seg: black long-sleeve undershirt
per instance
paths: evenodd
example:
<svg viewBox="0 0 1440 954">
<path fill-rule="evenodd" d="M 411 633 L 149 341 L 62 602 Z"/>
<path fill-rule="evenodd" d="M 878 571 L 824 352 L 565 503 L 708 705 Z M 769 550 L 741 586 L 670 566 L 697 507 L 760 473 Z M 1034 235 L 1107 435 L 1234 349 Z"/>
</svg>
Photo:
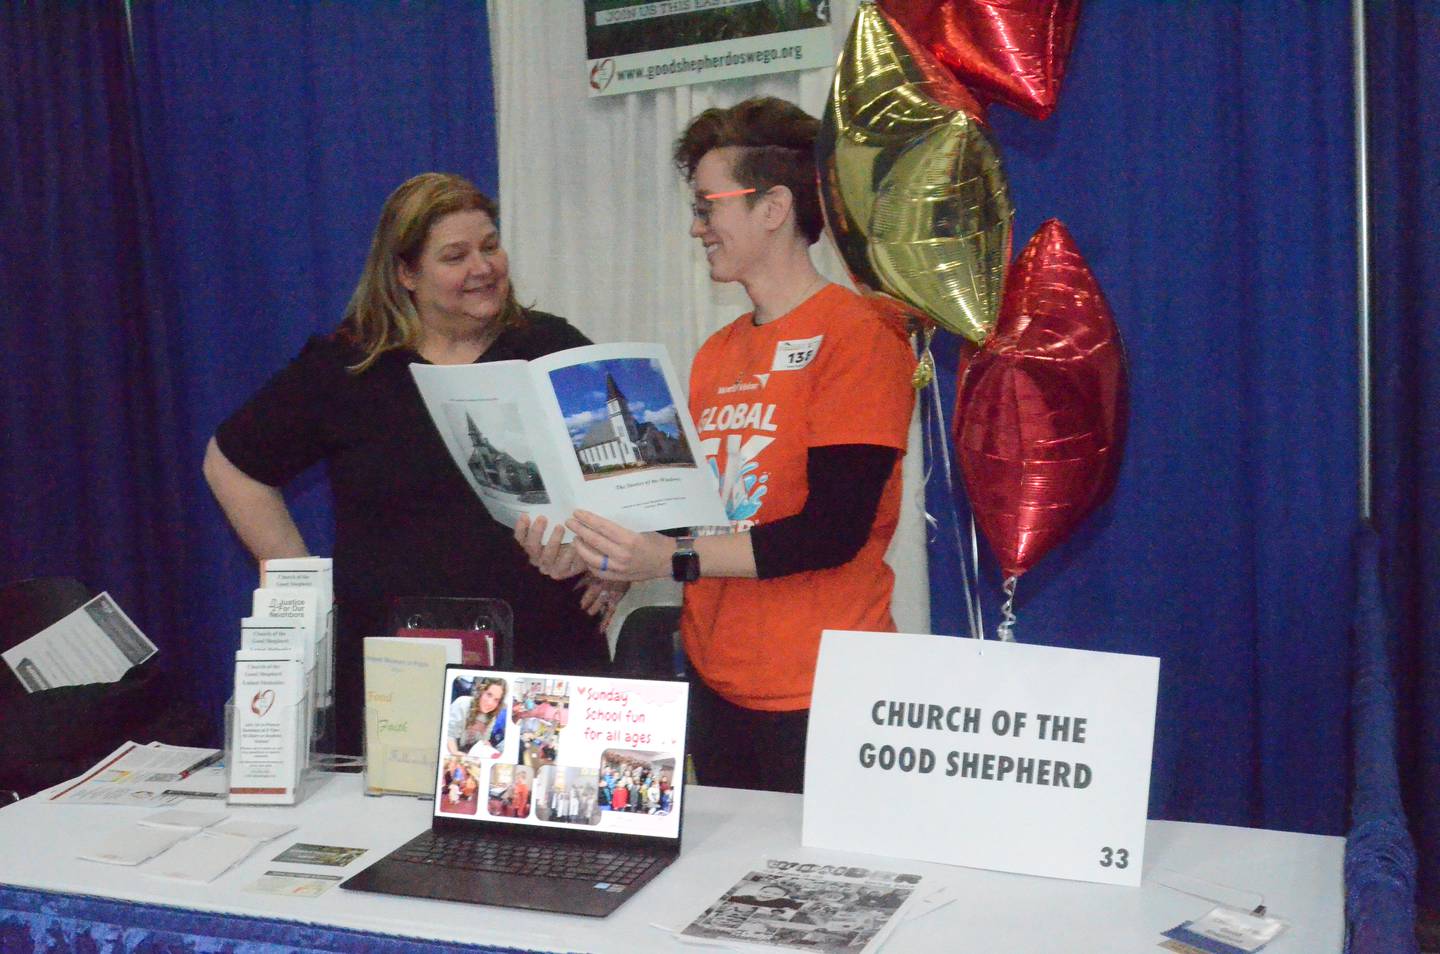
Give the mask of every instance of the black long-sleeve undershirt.
<svg viewBox="0 0 1440 954">
<path fill-rule="evenodd" d="M 751 529 L 750 534 L 758 579 L 765 579 L 836 567 L 854 559 L 869 536 L 884 488 L 900 452 L 895 448 L 868 444 L 844 444 L 808 448 L 806 470 L 808 497 L 799 513 Z"/>
</svg>

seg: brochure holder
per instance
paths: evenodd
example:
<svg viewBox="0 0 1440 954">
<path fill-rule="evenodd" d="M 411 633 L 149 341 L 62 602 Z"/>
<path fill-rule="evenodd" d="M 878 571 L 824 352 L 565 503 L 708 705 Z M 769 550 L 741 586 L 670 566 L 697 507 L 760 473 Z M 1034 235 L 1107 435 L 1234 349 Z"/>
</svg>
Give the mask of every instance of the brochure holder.
<svg viewBox="0 0 1440 954">
<path fill-rule="evenodd" d="M 295 784 L 288 795 L 256 797 L 244 794 L 238 801 L 245 804 L 297 804 L 315 790 L 328 774 L 346 769 L 355 770 L 355 757 L 333 754 L 336 735 L 334 697 L 327 698 L 318 681 L 322 672 L 334 672 L 334 638 L 323 641 L 324 656 L 316 659 L 314 668 L 306 674 L 306 691 L 300 702 L 282 708 L 285 724 L 295 728 L 293 757 L 296 768 Z M 230 793 L 239 748 L 235 734 L 237 726 L 235 701 L 232 695 L 225 705 L 224 734 L 224 764 L 226 772 L 226 792 Z"/>
<path fill-rule="evenodd" d="M 274 785 L 246 785 L 246 789 L 269 789 L 270 791 L 252 791 L 237 795 L 231 784 L 234 779 L 238 746 L 235 736 L 237 725 L 235 704 L 233 697 L 225 705 L 225 730 L 224 759 L 227 799 L 232 804 L 260 805 L 267 804 L 289 805 L 298 804 L 315 791 L 329 772 L 326 767 L 331 756 L 320 753 L 314 746 L 315 736 L 311 735 L 307 741 L 303 732 L 296 732 L 295 749 L 291 755 L 297 768 L 293 787 L 284 784 L 289 780 L 276 778 Z M 285 708 L 287 723 L 301 729 L 314 714 L 309 697 L 301 702 Z"/>
<path fill-rule="evenodd" d="M 464 651 L 463 664 L 472 668 L 513 669 L 513 615 L 510 607 L 504 600 L 489 598 L 418 597 L 392 599 L 385 633 L 399 637 L 432 637 L 460 639 Z"/>
</svg>

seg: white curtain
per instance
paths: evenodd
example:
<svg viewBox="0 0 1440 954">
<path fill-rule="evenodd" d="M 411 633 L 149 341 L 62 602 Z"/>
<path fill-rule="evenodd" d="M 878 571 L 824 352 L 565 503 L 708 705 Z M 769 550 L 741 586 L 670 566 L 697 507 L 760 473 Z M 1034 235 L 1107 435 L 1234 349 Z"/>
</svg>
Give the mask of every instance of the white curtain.
<svg viewBox="0 0 1440 954">
<path fill-rule="evenodd" d="M 730 105 L 755 94 L 782 96 L 819 117 L 828 93 L 832 70 L 810 70 L 607 97 L 589 98 L 581 0 L 488 0 L 498 116 L 502 232 L 521 302 L 564 316 L 595 341 L 662 341 L 684 381 L 688 379 L 690 360 L 705 337 L 749 308 L 740 286 L 712 284 L 699 243 L 688 236 L 691 197 L 670 161 L 673 143 L 690 119 L 708 107 Z M 898 577 L 893 610 L 901 631 L 930 632 L 919 429 L 912 425 L 901 523 L 888 558 Z M 678 587 L 660 583 L 636 589 L 622 607 L 679 601 Z M 833 41 L 837 55 L 853 19 L 856 0 L 833 0 Z M 814 248 L 817 265 L 829 278 L 850 284 L 827 238 Z"/>
</svg>

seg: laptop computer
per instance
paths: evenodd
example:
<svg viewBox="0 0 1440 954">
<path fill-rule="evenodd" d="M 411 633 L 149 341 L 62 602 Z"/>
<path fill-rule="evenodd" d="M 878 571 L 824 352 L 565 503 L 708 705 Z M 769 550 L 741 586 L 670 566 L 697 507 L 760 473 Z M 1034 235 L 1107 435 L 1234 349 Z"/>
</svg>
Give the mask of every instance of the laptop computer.
<svg viewBox="0 0 1440 954">
<path fill-rule="evenodd" d="M 431 828 L 341 884 L 351 890 L 595 916 L 607 916 L 679 856 L 683 802 L 688 685 L 684 682 L 488 670 L 449 665 L 444 684 Z"/>
</svg>

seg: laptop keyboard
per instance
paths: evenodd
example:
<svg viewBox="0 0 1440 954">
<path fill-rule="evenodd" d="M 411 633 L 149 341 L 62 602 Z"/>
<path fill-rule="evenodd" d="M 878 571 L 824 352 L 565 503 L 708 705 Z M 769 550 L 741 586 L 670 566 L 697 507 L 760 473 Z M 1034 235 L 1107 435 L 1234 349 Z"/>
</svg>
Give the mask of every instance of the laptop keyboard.
<svg viewBox="0 0 1440 954">
<path fill-rule="evenodd" d="M 454 869 L 562 878 L 630 885 L 640 878 L 659 860 L 655 857 L 618 852 L 596 848 L 510 840 L 494 841 L 468 836 L 455 836 L 431 831 L 396 853 L 395 859 Z"/>
</svg>

